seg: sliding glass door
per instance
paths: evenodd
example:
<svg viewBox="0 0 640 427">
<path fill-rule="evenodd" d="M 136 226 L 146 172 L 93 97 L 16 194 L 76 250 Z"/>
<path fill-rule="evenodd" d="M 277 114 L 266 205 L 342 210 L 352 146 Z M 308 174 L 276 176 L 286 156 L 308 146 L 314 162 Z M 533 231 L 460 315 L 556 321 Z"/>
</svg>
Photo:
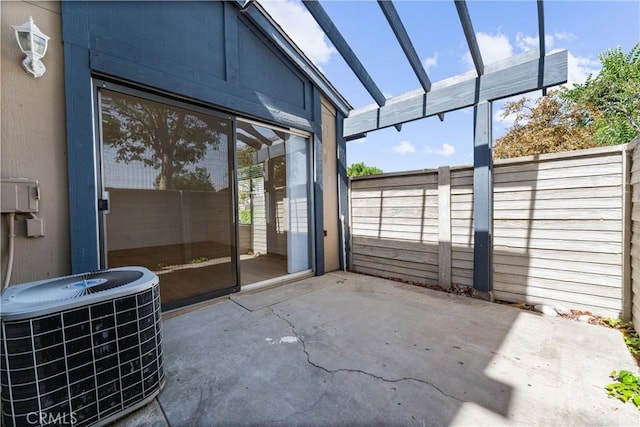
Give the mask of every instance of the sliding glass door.
<svg viewBox="0 0 640 427">
<path fill-rule="evenodd" d="M 105 251 L 103 259 L 106 267 L 139 265 L 147 267 L 159 276 L 164 308 L 194 301 L 230 291 L 237 287 L 236 234 L 233 224 L 234 210 L 233 186 L 230 177 L 233 170 L 233 118 L 160 99 L 103 89 L 99 91 L 102 145 L 101 154 L 103 199 L 108 201 L 108 211 L 104 211 L 102 234 Z"/>
<path fill-rule="evenodd" d="M 240 278 L 242 286 L 311 269 L 310 240 L 309 156 L 309 137 L 271 128 L 252 122 L 238 119 L 236 137 L 239 227 Z"/>
<path fill-rule="evenodd" d="M 308 136 L 301 133 L 286 131 L 132 89 L 106 83 L 97 90 L 99 125 L 99 178 L 101 217 L 102 267 L 142 265 L 159 275 L 163 307 L 167 309 L 239 290 L 241 286 L 267 281 L 311 269 L 311 212 L 309 176 L 311 162 Z"/>
</svg>

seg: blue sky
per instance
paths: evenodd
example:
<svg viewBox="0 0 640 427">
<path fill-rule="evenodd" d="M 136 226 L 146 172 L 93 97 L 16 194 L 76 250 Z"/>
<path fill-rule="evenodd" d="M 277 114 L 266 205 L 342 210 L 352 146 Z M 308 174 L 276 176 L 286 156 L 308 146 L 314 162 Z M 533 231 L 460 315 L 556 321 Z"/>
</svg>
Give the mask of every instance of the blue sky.
<svg viewBox="0 0 640 427">
<path fill-rule="evenodd" d="M 591 73 L 597 73 L 599 68 L 598 53 L 619 46 L 626 52 L 640 40 L 640 1 L 547 1 L 545 6 L 546 51 L 565 49 L 569 52 L 569 84 L 582 82 Z M 467 109 L 447 114 L 443 123 L 434 117 L 404 124 L 401 132 L 391 128 L 369 133 L 366 138 L 346 143 L 348 163 L 360 162 L 379 167 L 386 172 L 431 168 L 439 166 L 471 163 L 473 142 L 473 110 Z M 347 1 L 323 0 L 322 5 L 387 98 L 421 87 L 377 3 L 373 0 Z M 472 70 L 473 66 L 453 1 L 400 1 L 393 2 L 433 83 Z M 467 3 L 484 62 L 488 63 L 538 47 L 536 0 L 506 1 L 471 1 Z M 355 108 L 373 104 L 372 99 L 298 0 L 260 0 L 267 10 Z M 510 121 L 499 116 L 503 103 L 494 103 L 493 138 L 501 136 L 510 125 Z"/>
</svg>

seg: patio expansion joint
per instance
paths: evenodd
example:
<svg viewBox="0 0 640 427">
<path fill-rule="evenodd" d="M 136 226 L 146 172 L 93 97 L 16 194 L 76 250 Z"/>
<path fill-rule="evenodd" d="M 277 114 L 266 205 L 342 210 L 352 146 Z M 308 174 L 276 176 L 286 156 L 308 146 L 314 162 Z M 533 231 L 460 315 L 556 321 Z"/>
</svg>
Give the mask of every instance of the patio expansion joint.
<svg viewBox="0 0 640 427">
<path fill-rule="evenodd" d="M 394 379 L 389 379 L 363 370 L 350 368 L 329 369 L 319 364 L 312 361 L 303 336 L 297 332 L 294 324 L 290 321 L 276 312 L 272 307 L 267 307 L 273 314 L 288 325 L 292 332 L 301 344 L 303 352 L 306 356 L 306 360 L 308 364 L 329 374 L 333 375 L 339 373 L 349 373 L 362 374 L 386 383 L 398 383 L 407 381 L 411 381 L 423 384 L 431 387 L 444 396 L 462 403 L 466 402 L 466 401 L 446 392 L 433 383 L 422 379 L 410 377 L 405 377 Z"/>
<path fill-rule="evenodd" d="M 166 412 L 160 401 L 157 396 L 154 399 L 157 403 L 161 413 L 163 417 L 167 427 L 172 427 L 166 414 Z"/>
</svg>

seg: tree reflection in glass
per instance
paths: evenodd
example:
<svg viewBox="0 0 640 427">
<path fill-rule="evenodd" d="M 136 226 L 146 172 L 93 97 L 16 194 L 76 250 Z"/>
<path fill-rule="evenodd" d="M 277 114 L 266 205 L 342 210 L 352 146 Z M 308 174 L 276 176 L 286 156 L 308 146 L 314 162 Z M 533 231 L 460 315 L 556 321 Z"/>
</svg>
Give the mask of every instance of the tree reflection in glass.
<svg viewBox="0 0 640 427">
<path fill-rule="evenodd" d="M 115 149 L 115 161 L 127 164 L 137 161 L 158 171 L 153 187 L 160 190 L 214 190 L 215 186 L 207 167 L 198 164 L 203 161 L 209 150 L 218 150 L 222 134 L 228 133 L 226 122 L 210 116 L 183 109 L 122 94 L 102 91 L 102 120 L 104 144 Z"/>
</svg>

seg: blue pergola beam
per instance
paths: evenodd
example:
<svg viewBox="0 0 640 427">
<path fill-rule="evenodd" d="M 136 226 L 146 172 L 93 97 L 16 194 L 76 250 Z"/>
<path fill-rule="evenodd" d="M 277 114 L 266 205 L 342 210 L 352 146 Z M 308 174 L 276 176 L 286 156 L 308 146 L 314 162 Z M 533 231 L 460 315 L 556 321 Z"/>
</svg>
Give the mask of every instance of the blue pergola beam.
<svg viewBox="0 0 640 427">
<path fill-rule="evenodd" d="M 474 164 L 473 187 L 473 215 L 474 237 L 474 256 L 473 287 L 477 297 L 492 300 L 493 280 L 493 179 L 492 172 L 493 168 L 492 157 L 492 102 L 484 101 L 474 107 Z"/>
<path fill-rule="evenodd" d="M 544 13 L 544 4 L 543 0 L 537 0 L 538 25 L 539 43 L 539 48 L 540 56 L 543 57 L 546 55 L 545 36 Z"/>
<path fill-rule="evenodd" d="M 378 0 L 379 5 L 391 28 L 395 35 L 411 66 L 425 92 L 431 91 L 431 82 L 425 70 L 402 22 L 392 1 L 388 0 Z"/>
<path fill-rule="evenodd" d="M 546 54 L 545 37 L 544 12 L 544 5 L 543 0 L 537 0 L 538 27 L 539 43 L 539 49 L 541 61 L 540 67 L 539 78 L 540 81 L 543 77 L 543 73 L 544 69 L 543 59 Z M 542 92 L 543 96 L 547 96 L 547 89 L 543 87 Z"/>
<path fill-rule="evenodd" d="M 315 0 L 303 0 L 302 2 L 307 9 L 351 69 L 375 101 L 380 106 L 384 106 L 386 102 L 386 98 L 373 80 L 333 22 L 319 2 Z"/>
<path fill-rule="evenodd" d="M 402 123 L 474 106 L 483 101 L 494 101 L 560 84 L 566 83 L 568 70 L 568 56 L 567 51 L 554 52 L 540 59 L 537 51 L 531 51 L 488 65 L 483 77 L 464 75 L 434 83 L 430 92 L 426 93 L 420 89 L 389 99 L 386 105 L 382 107 L 370 106 L 353 110 L 345 120 L 344 127 L 344 137 L 348 138 L 352 135 L 365 133 Z M 543 68 L 540 72 L 541 61 Z"/>
<path fill-rule="evenodd" d="M 470 52 L 478 76 L 484 75 L 484 67 L 478 43 L 475 34 L 469 12 L 465 0 L 455 0 L 455 4 Z"/>
</svg>

